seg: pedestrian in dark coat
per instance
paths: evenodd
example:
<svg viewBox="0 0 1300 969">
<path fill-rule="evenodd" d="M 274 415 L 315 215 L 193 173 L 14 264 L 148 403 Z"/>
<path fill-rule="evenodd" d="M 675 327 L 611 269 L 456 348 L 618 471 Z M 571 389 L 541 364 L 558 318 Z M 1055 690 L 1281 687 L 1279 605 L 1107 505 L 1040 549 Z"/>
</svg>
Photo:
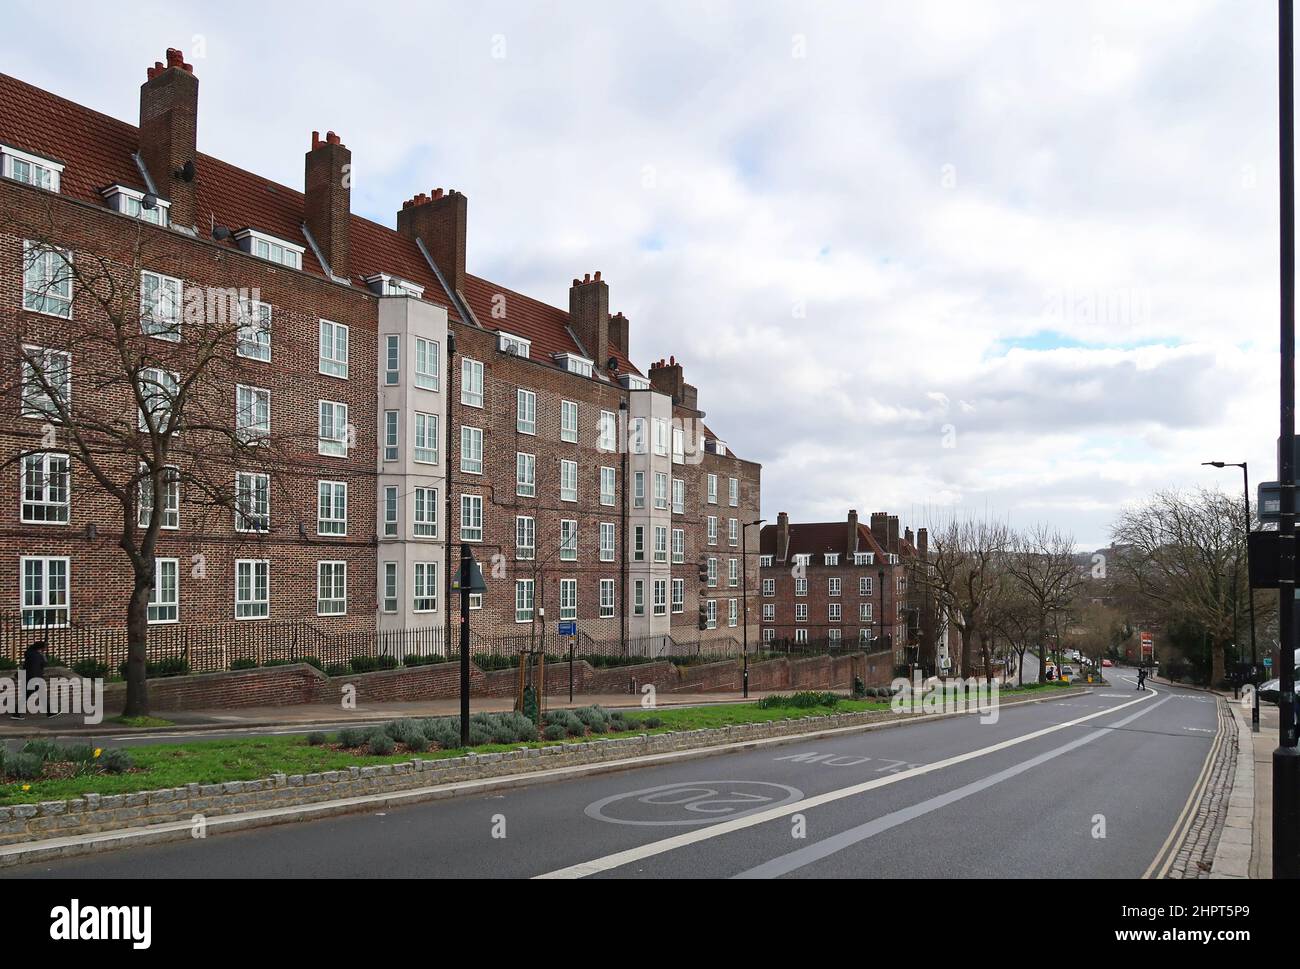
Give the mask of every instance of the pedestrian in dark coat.
<svg viewBox="0 0 1300 969">
<path fill-rule="evenodd" d="M 28 693 L 32 691 L 34 681 L 43 678 L 48 662 L 46 654 L 47 642 L 43 640 L 39 640 L 32 643 L 28 648 L 24 656 L 24 670 Z M 24 711 L 27 705 L 25 701 L 23 707 L 10 715 L 11 719 L 20 720 L 24 719 Z"/>
</svg>

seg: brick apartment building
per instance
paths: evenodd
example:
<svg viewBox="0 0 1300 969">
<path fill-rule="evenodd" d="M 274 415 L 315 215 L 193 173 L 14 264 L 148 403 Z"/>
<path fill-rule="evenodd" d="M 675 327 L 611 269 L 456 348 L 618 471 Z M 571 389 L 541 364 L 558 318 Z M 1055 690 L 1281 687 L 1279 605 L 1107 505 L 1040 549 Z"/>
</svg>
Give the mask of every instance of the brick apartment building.
<svg viewBox="0 0 1300 969">
<path fill-rule="evenodd" d="M 660 361 L 643 373 L 630 361 L 628 318 L 609 310 L 609 285 L 598 272 L 573 279 L 566 311 L 468 273 L 466 266 L 467 198 L 456 191 L 417 194 L 399 209 L 394 230 L 350 211 L 351 152 L 335 134 L 312 134 L 300 192 L 197 152 L 198 80 L 179 51 L 170 50 L 141 86 L 138 128 L 0 74 L 0 315 L 9 329 L 9 394 L 0 417 L 0 466 L 20 496 L 0 523 L 9 555 L 0 572 L 0 614 L 19 613 L 25 626 L 120 624 L 131 592 L 131 572 L 122 548 L 123 503 L 100 487 L 64 441 L 69 429 L 42 418 L 17 343 L 62 367 L 68 403 L 134 416 L 139 406 L 131 380 L 107 388 L 78 351 L 78 336 L 112 324 L 63 272 L 100 258 L 149 305 L 150 319 L 197 289 L 256 294 L 240 303 L 240 334 L 223 349 L 221 378 L 196 389 L 209 413 L 267 436 L 276 473 L 257 467 L 256 455 L 214 472 L 230 481 L 229 501 L 213 503 L 153 476 L 166 500 L 149 621 L 165 624 L 303 620 L 324 631 L 446 627 L 452 562 L 462 541 L 473 545 L 489 590 L 472 601 L 471 627 L 487 635 L 524 634 L 572 618 L 591 639 L 670 648 L 670 643 L 741 637 L 741 529 L 759 516 L 760 466 L 737 457 L 704 423 L 696 392 L 676 360 Z M 181 432 L 175 466 L 212 471 L 214 457 L 186 450 Z M 757 563 L 750 562 L 747 587 L 757 588 Z"/>
<path fill-rule="evenodd" d="M 776 524 L 763 527 L 760 538 L 759 598 L 761 642 L 859 645 L 870 650 L 892 650 L 896 666 L 918 664 L 932 672 L 945 656 L 941 626 L 933 598 L 917 575 L 926 559 L 928 536 L 923 528 L 914 539 L 910 528 L 900 535 L 898 516 L 873 512 L 869 526 L 860 522 L 856 510 L 850 510 L 844 522 L 790 523 L 787 513 L 780 513 Z"/>
</svg>

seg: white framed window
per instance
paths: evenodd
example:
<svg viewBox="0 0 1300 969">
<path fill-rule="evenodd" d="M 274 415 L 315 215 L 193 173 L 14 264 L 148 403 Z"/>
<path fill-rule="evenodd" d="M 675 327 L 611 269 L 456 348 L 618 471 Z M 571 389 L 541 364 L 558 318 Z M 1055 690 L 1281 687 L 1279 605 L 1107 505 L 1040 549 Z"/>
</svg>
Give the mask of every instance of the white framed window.
<svg viewBox="0 0 1300 969">
<path fill-rule="evenodd" d="M 483 537 L 483 499 L 481 495 L 462 494 L 461 499 L 461 516 L 460 525 L 461 541 L 470 542 L 481 542 Z"/>
<path fill-rule="evenodd" d="M 771 603 L 765 603 L 762 607 L 762 618 L 764 622 L 773 622 L 775 619 L 775 604 Z"/>
<path fill-rule="evenodd" d="M 773 566 L 774 556 L 770 555 L 759 555 L 759 564 L 760 568 L 769 568 Z"/>
<path fill-rule="evenodd" d="M 575 561 L 577 557 L 577 545 L 578 537 L 576 520 L 560 519 L 560 539 L 559 560 L 564 561 Z"/>
<path fill-rule="evenodd" d="M 656 525 L 653 531 L 653 561 L 657 563 L 666 563 L 668 560 L 668 527 Z"/>
<path fill-rule="evenodd" d="M 761 630 L 762 641 L 766 643 L 774 641 L 776 632 L 775 628 L 768 627 Z"/>
<path fill-rule="evenodd" d="M 665 579 L 657 579 L 653 581 L 652 592 L 652 607 L 654 616 L 663 616 L 667 615 L 668 603 L 668 581 Z"/>
<path fill-rule="evenodd" d="M 502 352 L 521 357 L 526 359 L 530 357 L 531 341 L 525 338 L 516 336 L 499 330 L 498 337 L 498 348 Z"/>
<path fill-rule="evenodd" d="M 577 580 L 570 578 L 561 578 L 559 584 L 560 612 L 558 617 L 562 620 L 571 620 L 577 618 Z"/>
<path fill-rule="evenodd" d="M 144 206 L 145 193 L 120 185 L 111 185 L 101 191 L 113 211 L 152 224 L 164 227 L 168 226 L 170 221 L 169 210 L 170 202 L 154 197 L 150 209 Z"/>
<path fill-rule="evenodd" d="M 579 438 L 578 415 L 578 403 L 566 400 L 561 400 L 561 422 L 560 435 L 562 442 L 577 443 Z"/>
<path fill-rule="evenodd" d="M 728 535 L 729 545 L 736 546 L 739 544 L 739 524 L 737 519 L 732 518 L 728 520 Z"/>
<path fill-rule="evenodd" d="M 555 354 L 554 358 L 561 367 L 571 373 L 589 378 L 593 376 L 594 361 L 568 353 Z"/>
<path fill-rule="evenodd" d="M 237 472 L 235 494 L 235 530 L 239 532 L 269 532 L 269 475 L 263 473 L 247 472 Z"/>
<path fill-rule="evenodd" d="M 603 562 L 614 562 L 616 557 L 616 538 L 615 523 L 609 522 L 599 522 L 599 560 Z"/>
<path fill-rule="evenodd" d="M 681 564 L 685 562 L 684 551 L 684 529 L 678 528 L 673 528 L 671 538 L 672 564 Z"/>
<path fill-rule="evenodd" d="M 799 603 L 795 605 L 795 622 L 806 622 L 808 615 L 808 605 L 805 603 Z"/>
<path fill-rule="evenodd" d="M 710 472 L 707 476 L 707 504 L 718 504 L 718 476 Z"/>
<path fill-rule="evenodd" d="M 424 286 L 412 282 L 386 273 L 377 273 L 363 278 L 373 291 L 382 296 L 423 298 Z"/>
<path fill-rule="evenodd" d="M 859 642 L 863 644 L 869 644 L 872 639 L 871 630 L 866 628 L 860 628 L 859 633 Z"/>
<path fill-rule="evenodd" d="M 174 623 L 178 621 L 179 597 L 179 560 L 175 558 L 154 558 L 155 572 L 154 581 L 147 604 L 147 623 L 152 624 Z"/>
<path fill-rule="evenodd" d="M 172 416 L 179 391 L 179 380 L 175 373 L 152 367 L 140 369 L 137 376 L 139 391 L 144 406 L 137 409 L 139 431 L 149 431 L 149 417 L 156 431 L 162 435 L 178 430 L 172 426 Z M 240 411 L 237 395 L 236 420 L 236 433 L 242 438 L 239 421 Z"/>
<path fill-rule="evenodd" d="M 294 269 L 301 269 L 304 248 L 295 244 L 252 229 L 244 229 L 234 235 L 235 240 L 244 251 L 259 258 Z"/>
<path fill-rule="evenodd" d="M 534 579 L 517 579 L 515 585 L 515 619 L 516 623 L 532 622 L 534 609 Z"/>
<path fill-rule="evenodd" d="M 738 600 L 734 599 L 728 599 L 728 627 L 736 627 L 738 623 Z"/>
<path fill-rule="evenodd" d="M 600 471 L 600 505 L 605 506 L 616 506 L 617 473 L 615 468 L 601 466 Z"/>
<path fill-rule="evenodd" d="M 603 451 L 615 451 L 617 447 L 617 420 L 614 412 L 601 410 L 600 414 L 599 427 L 598 448 Z"/>
<path fill-rule="evenodd" d="M 716 546 L 718 538 L 718 517 L 710 515 L 706 519 L 706 528 L 707 544 Z"/>
<path fill-rule="evenodd" d="M 775 580 L 772 578 L 764 578 L 762 581 L 762 595 L 765 597 L 775 597 Z"/>
<path fill-rule="evenodd" d="M 654 507 L 658 510 L 667 510 L 669 498 L 669 477 L 666 473 L 660 472 L 654 472 Z"/>
<path fill-rule="evenodd" d="M 828 595 L 831 597 L 837 597 L 841 595 L 841 579 L 838 577 L 830 577 L 828 580 Z"/>
<path fill-rule="evenodd" d="M 466 426 L 461 426 L 461 435 L 460 470 L 465 473 L 476 474 L 481 474 L 483 470 L 483 432 L 481 428 Z"/>
<path fill-rule="evenodd" d="M 637 616 L 641 616 L 645 615 L 645 582 L 641 579 L 635 579 L 633 582 L 633 615 Z"/>
<path fill-rule="evenodd" d="M 239 620 L 269 618 L 269 560 L 235 560 L 235 618 Z"/>
<path fill-rule="evenodd" d="M 684 613 L 685 583 L 685 579 L 673 578 L 671 588 L 671 611 L 676 614 Z"/>
<path fill-rule="evenodd" d="M 707 629 L 717 629 L 717 604 L 716 600 L 708 599 L 705 606 L 706 626 Z"/>
<path fill-rule="evenodd" d="M 347 565 L 342 561 L 319 561 L 318 566 L 317 616 L 334 616 L 346 614 L 346 587 Z"/>
<path fill-rule="evenodd" d="M 30 311 L 66 318 L 72 318 L 73 290 L 73 256 L 70 251 L 31 241 L 25 241 L 23 264 L 23 309 Z"/>
<path fill-rule="evenodd" d="M 438 415 L 416 411 L 414 415 L 413 427 L 414 437 L 412 458 L 416 463 L 434 464 L 438 463 Z"/>
<path fill-rule="evenodd" d="M 400 383 L 401 358 L 401 340 L 399 334 L 385 334 L 384 339 L 384 382 L 386 386 L 394 386 Z"/>
<path fill-rule="evenodd" d="M 737 478 L 733 477 L 728 479 L 728 489 L 729 505 L 733 507 L 738 506 L 739 500 L 739 482 Z"/>
<path fill-rule="evenodd" d="M 653 418 L 653 442 L 654 454 L 660 456 L 667 456 L 669 452 L 669 444 L 668 425 L 667 421 L 661 418 Z"/>
<path fill-rule="evenodd" d="M 54 524 L 67 524 L 69 520 L 70 504 L 70 470 L 69 455 L 65 453 L 36 452 L 23 455 L 21 459 L 21 521 L 25 523 Z"/>
<path fill-rule="evenodd" d="M 646 499 L 645 490 L 645 472 L 636 470 L 633 474 L 633 508 L 644 508 Z"/>
<path fill-rule="evenodd" d="M 517 412 L 516 429 L 519 434 L 536 435 L 536 392 L 524 389 L 517 389 Z"/>
<path fill-rule="evenodd" d="M 858 552 L 853 555 L 855 565 L 862 566 L 868 566 L 873 564 L 874 553 Z"/>
<path fill-rule="evenodd" d="M 21 623 L 24 628 L 48 628 L 67 626 L 70 621 L 70 601 L 69 596 L 70 558 L 63 557 L 20 556 L 21 585 L 20 596 Z"/>
<path fill-rule="evenodd" d="M 141 269 L 140 280 L 140 317 L 141 331 L 144 335 L 179 343 L 182 336 L 183 299 L 183 283 L 180 279 Z"/>
<path fill-rule="evenodd" d="M 435 341 L 416 337 L 415 342 L 415 370 L 414 383 L 417 388 L 433 391 L 437 391 L 440 386 L 440 353 L 439 344 Z"/>
<path fill-rule="evenodd" d="M 322 318 L 319 322 L 319 373 L 346 379 L 348 375 L 349 341 L 349 327 Z"/>
<path fill-rule="evenodd" d="M 166 466 L 160 469 L 159 477 L 162 486 L 163 500 L 163 508 L 160 528 L 174 531 L 179 528 L 180 477 L 178 467 Z M 141 463 L 139 467 L 140 476 L 138 490 L 138 514 L 137 523 L 140 528 L 146 528 L 152 516 L 154 503 L 154 492 L 152 479 L 145 464 Z"/>
<path fill-rule="evenodd" d="M 413 536 L 417 538 L 436 538 L 438 533 L 438 492 L 436 488 L 428 487 L 415 487 L 413 496 L 414 500 L 412 527 Z"/>
<path fill-rule="evenodd" d="M 599 614 L 601 618 L 612 618 L 615 614 L 615 581 L 611 579 L 600 579 L 599 584 Z"/>
<path fill-rule="evenodd" d="M 383 522 L 383 537 L 396 537 L 398 533 L 398 514 L 399 490 L 397 486 L 384 486 Z"/>
<path fill-rule="evenodd" d="M 535 455 L 523 452 L 517 452 L 516 459 L 516 496 L 534 497 L 536 493 L 536 460 Z"/>
<path fill-rule="evenodd" d="M 560 497 L 562 501 L 574 502 L 578 501 L 578 465 L 576 461 L 564 460 L 560 461 Z"/>
<path fill-rule="evenodd" d="M 674 426 L 671 433 L 672 449 L 672 464 L 684 464 L 684 432 L 682 428 Z"/>
<path fill-rule="evenodd" d="M 685 483 L 683 479 L 674 478 L 671 485 L 672 491 L 672 506 L 671 510 L 673 514 L 684 514 L 685 498 Z"/>
<path fill-rule="evenodd" d="M 869 622 L 873 621 L 872 613 L 873 611 L 873 604 L 869 602 L 864 602 L 859 604 L 859 619 L 863 622 Z"/>
<path fill-rule="evenodd" d="M 269 389 L 254 387 L 238 384 L 236 388 L 236 437 L 241 443 L 250 444 L 264 441 L 269 438 L 271 430 L 271 394 Z"/>
<path fill-rule="evenodd" d="M 712 588 L 716 588 L 718 584 L 718 560 L 714 557 L 708 557 L 706 564 L 707 587 Z"/>
<path fill-rule="evenodd" d="M 318 484 L 318 517 L 317 534 L 324 536 L 345 536 L 347 532 L 347 482 L 322 480 Z"/>
<path fill-rule="evenodd" d="M 400 454 L 400 412 L 396 410 L 385 410 L 384 418 L 383 460 L 387 462 L 398 461 Z"/>
<path fill-rule="evenodd" d="M 56 193 L 60 192 L 61 175 L 64 169 L 64 164 L 0 144 L 0 173 L 7 178 Z"/>
<path fill-rule="evenodd" d="M 808 582 L 806 578 L 795 578 L 795 596 L 806 596 L 808 593 Z"/>
<path fill-rule="evenodd" d="M 463 405 L 482 408 L 483 404 L 484 374 L 482 362 L 468 358 L 462 357 L 461 392 L 461 401 Z"/>
<path fill-rule="evenodd" d="M 641 525 L 635 525 L 633 528 L 633 561 L 644 561 L 645 557 L 645 528 Z"/>
<path fill-rule="evenodd" d="M 646 454 L 649 446 L 646 419 L 638 417 L 630 419 L 629 426 L 629 435 L 628 448 L 630 453 L 637 454 Z"/>
<path fill-rule="evenodd" d="M 319 420 L 318 453 L 324 456 L 346 457 L 348 442 L 348 405 L 342 402 L 321 400 L 319 404 Z"/>
<path fill-rule="evenodd" d="M 801 644 L 807 643 L 809 638 L 809 633 L 807 628 L 799 628 L 795 630 L 795 642 Z"/>
<path fill-rule="evenodd" d="M 65 411 L 70 407 L 71 381 L 71 356 L 70 352 L 29 345 L 25 345 L 22 350 L 21 377 L 21 416 L 57 422 L 61 420 L 59 414 L 61 409 Z"/>
<path fill-rule="evenodd" d="M 841 621 L 841 603 L 830 603 L 828 607 L 828 621 L 832 623 L 837 623 Z"/>
<path fill-rule="evenodd" d="M 859 595 L 864 596 L 870 596 L 873 592 L 873 579 L 869 576 L 862 576 L 859 580 Z"/>
<path fill-rule="evenodd" d="M 421 613 L 435 612 L 437 608 L 438 585 L 437 580 L 437 563 L 430 561 L 418 561 L 413 564 L 413 581 L 412 585 L 413 603 L 412 607 L 414 612 Z"/>
<path fill-rule="evenodd" d="M 270 303 L 246 299 L 239 302 L 240 315 L 236 343 L 236 351 L 238 356 L 243 358 L 269 362 L 272 354 L 272 321 L 273 311 Z"/>
<path fill-rule="evenodd" d="M 535 559 L 536 526 L 535 519 L 531 516 L 516 516 L 516 560 L 531 560 Z"/>
<path fill-rule="evenodd" d="M 739 584 L 739 560 L 735 558 L 728 558 L 728 585 L 731 587 L 737 587 Z"/>
<path fill-rule="evenodd" d="M 399 606 L 399 589 L 398 562 L 383 562 L 382 569 L 381 610 L 385 613 L 397 613 Z"/>
</svg>

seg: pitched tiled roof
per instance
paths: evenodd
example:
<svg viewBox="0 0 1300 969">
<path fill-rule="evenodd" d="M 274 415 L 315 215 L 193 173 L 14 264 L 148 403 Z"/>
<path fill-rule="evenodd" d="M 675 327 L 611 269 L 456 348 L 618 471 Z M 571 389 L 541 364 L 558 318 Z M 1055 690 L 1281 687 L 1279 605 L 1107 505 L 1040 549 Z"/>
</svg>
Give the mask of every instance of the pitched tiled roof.
<svg viewBox="0 0 1300 969">
<path fill-rule="evenodd" d="M 106 204 L 99 190 L 116 183 L 141 191 L 146 189 L 132 156 L 138 147 L 138 128 L 0 73 L 0 142 L 64 163 L 60 194 L 96 204 Z M 317 275 L 325 275 L 302 231 L 304 194 L 199 152 L 196 164 L 199 172 L 197 204 L 201 233 L 218 224 L 234 231 L 253 228 L 303 247 L 303 271 Z M 475 276 L 467 275 L 464 296 L 479 323 L 488 329 L 502 329 L 533 341 L 533 359 L 550 363 L 554 353 L 569 352 L 590 356 L 569 331 L 568 312 Z M 424 286 L 424 298 L 450 309 L 450 300 L 414 243 L 390 228 L 353 214 L 350 226 L 350 281 L 361 288 L 366 277 L 385 272 Z M 621 372 L 640 373 L 622 352 L 610 351 L 619 358 Z M 505 316 L 493 316 L 493 296 L 503 294 Z M 224 244 L 235 247 L 234 239 Z"/>
<path fill-rule="evenodd" d="M 835 522 L 803 523 L 790 523 L 788 556 L 807 554 L 819 556 L 829 552 L 847 556 L 852 550 L 847 548 L 848 524 L 846 520 Z M 857 552 L 871 552 L 881 557 L 884 553 L 867 525 L 859 522 Z M 777 555 L 778 525 L 767 524 L 763 527 L 760 534 L 760 555 Z"/>
</svg>

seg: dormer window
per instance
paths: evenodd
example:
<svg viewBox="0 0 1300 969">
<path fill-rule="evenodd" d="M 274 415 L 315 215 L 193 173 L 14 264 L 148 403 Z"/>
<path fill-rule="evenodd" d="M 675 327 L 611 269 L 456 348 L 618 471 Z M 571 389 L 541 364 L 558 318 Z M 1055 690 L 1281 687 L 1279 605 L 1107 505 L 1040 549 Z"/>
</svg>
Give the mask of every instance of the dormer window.
<svg viewBox="0 0 1300 969">
<path fill-rule="evenodd" d="M 594 371 L 594 361 L 574 354 L 565 352 L 555 354 L 554 359 L 559 366 L 571 373 L 590 378 Z"/>
<path fill-rule="evenodd" d="M 424 290 L 423 286 L 386 273 L 379 273 L 364 278 L 367 285 L 377 294 L 383 296 L 392 296 L 422 298 Z"/>
<path fill-rule="evenodd" d="M 759 562 L 760 568 L 769 568 L 773 566 L 773 561 L 774 557 L 771 555 L 759 555 Z"/>
<path fill-rule="evenodd" d="M 501 352 L 521 357 L 526 359 L 530 357 L 531 340 L 502 331 L 498 335 L 499 339 L 498 345 Z"/>
<path fill-rule="evenodd" d="M 169 224 L 169 202 L 153 198 L 151 209 L 144 206 L 145 193 L 120 185 L 112 185 L 101 191 L 113 210 L 130 217 L 164 227 Z"/>
<path fill-rule="evenodd" d="M 838 565 L 839 553 L 825 553 L 825 564 L 828 566 L 834 566 Z"/>
<path fill-rule="evenodd" d="M 812 557 L 810 553 L 805 553 L 801 554 L 797 554 L 793 556 L 793 563 L 798 566 L 808 567 L 811 563 L 811 559 Z"/>
<path fill-rule="evenodd" d="M 873 564 L 874 553 L 864 552 L 854 553 L 854 564 L 860 566 L 869 566 Z"/>
<path fill-rule="evenodd" d="M 50 159 L 28 153 L 4 144 L 0 143 L 0 173 L 7 178 L 57 193 L 60 192 L 61 174 L 65 166 Z"/>
<path fill-rule="evenodd" d="M 647 378 L 632 374 L 621 374 L 618 379 L 624 388 L 630 390 L 648 390 L 651 386 L 650 382 Z"/>
<path fill-rule="evenodd" d="M 302 269 L 303 247 L 252 229 L 244 229 L 235 234 L 234 238 L 243 251 L 262 259 L 296 269 Z"/>
</svg>

